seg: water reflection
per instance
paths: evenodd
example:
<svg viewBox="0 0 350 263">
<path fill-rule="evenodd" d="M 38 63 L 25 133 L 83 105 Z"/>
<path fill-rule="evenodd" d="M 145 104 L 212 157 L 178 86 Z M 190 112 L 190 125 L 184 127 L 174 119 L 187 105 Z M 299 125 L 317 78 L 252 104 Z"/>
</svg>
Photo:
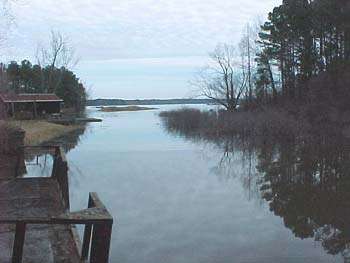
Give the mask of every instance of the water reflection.
<svg viewBox="0 0 350 263">
<path fill-rule="evenodd" d="M 313 237 L 317 240 L 321 241 L 324 248 L 329 254 L 348 254 L 348 247 L 350 243 L 349 210 L 350 205 L 349 201 L 350 195 L 349 189 L 350 183 L 349 171 L 350 155 L 345 145 L 349 145 L 349 141 L 340 136 L 316 136 L 302 142 L 290 141 L 283 141 L 268 145 L 264 145 L 257 149 L 259 162 L 258 169 L 264 176 L 260 188 L 262 196 L 269 203 L 271 211 L 284 219 L 285 226 L 292 230 L 296 237 L 303 238 Z"/>
<path fill-rule="evenodd" d="M 51 150 L 43 148 L 31 148 L 25 151 L 25 161 L 26 171 L 23 176 L 26 177 L 50 177 L 52 172 L 53 160 L 54 152 Z M 64 150 L 66 154 L 78 146 L 80 142 L 82 137 L 87 130 L 87 126 L 82 126 L 81 128 L 71 132 L 63 136 L 57 138 L 45 144 L 46 145 L 61 145 Z"/>
<path fill-rule="evenodd" d="M 350 228 L 349 224 L 350 208 L 350 140 L 337 131 L 327 132 L 317 132 L 301 138 L 288 137 L 280 138 L 271 137 L 266 134 L 257 138 L 251 138 L 238 135 L 221 138 L 212 135 L 194 134 L 187 130 L 171 127 L 165 123 L 165 129 L 170 133 L 196 142 L 201 141 L 213 143 L 223 152 L 222 157 L 212 171 L 221 179 L 240 178 L 249 198 L 257 198 L 269 204 L 270 211 L 283 219 L 285 226 L 293 232 L 294 236 L 301 239 L 312 238 L 321 243 L 325 251 L 332 255 L 342 255 L 346 262 L 350 262 Z M 237 169 L 237 163 L 241 164 L 243 168 Z"/>
</svg>

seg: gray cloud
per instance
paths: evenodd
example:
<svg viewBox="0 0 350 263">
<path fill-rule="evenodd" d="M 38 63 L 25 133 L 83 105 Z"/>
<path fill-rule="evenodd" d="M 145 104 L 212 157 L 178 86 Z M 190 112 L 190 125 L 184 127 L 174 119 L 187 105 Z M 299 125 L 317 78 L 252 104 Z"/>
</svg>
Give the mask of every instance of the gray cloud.
<svg viewBox="0 0 350 263">
<path fill-rule="evenodd" d="M 71 40 L 77 48 L 81 57 L 87 59 L 109 59 L 139 57 L 154 57 L 198 55 L 204 55 L 214 47 L 217 42 L 233 42 L 237 40 L 244 24 L 258 14 L 267 14 L 280 0 L 191 0 L 70 0 L 27 0 L 27 2 L 20 2 L 13 7 L 14 13 L 17 19 L 17 27 L 12 36 L 12 46 L 17 48 L 12 53 L 28 56 L 32 55 L 34 46 L 39 42 L 46 41 L 51 28 L 61 31 L 70 36 Z"/>
<path fill-rule="evenodd" d="M 77 74 L 91 90 L 91 96 L 96 97 L 144 98 L 155 98 L 184 97 L 192 95 L 188 82 L 199 67 L 206 64 L 208 53 L 220 42 L 234 43 L 238 41 L 244 25 L 258 15 L 265 15 L 282 0 L 95 0 L 18 0 L 13 7 L 13 13 L 16 19 L 16 26 L 12 33 L 8 43 L 11 48 L 7 49 L 5 60 L 18 60 L 26 58 L 32 59 L 38 42 L 42 44 L 48 41 L 51 29 L 58 30 L 68 37 L 76 49 L 81 61 L 75 70 Z"/>
</svg>

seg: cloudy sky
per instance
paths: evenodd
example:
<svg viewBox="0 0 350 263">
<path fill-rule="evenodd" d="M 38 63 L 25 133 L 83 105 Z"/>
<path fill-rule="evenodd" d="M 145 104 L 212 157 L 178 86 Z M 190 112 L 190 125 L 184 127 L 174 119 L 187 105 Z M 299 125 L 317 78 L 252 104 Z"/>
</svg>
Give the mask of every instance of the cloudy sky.
<svg viewBox="0 0 350 263">
<path fill-rule="evenodd" d="M 51 29 L 57 30 L 69 37 L 71 43 L 76 49 L 80 61 L 75 70 L 80 78 L 90 88 L 91 97 L 138 98 L 160 98 L 187 97 L 193 95 L 188 82 L 199 67 L 206 63 L 208 53 L 220 42 L 237 43 L 244 25 L 259 15 L 265 17 L 270 10 L 282 0 L 105 0 L 18 0 L 11 8 L 17 23 L 11 33 L 8 40 L 5 60 L 28 58 L 32 60 L 38 43 L 44 43 L 48 40 Z"/>
</svg>

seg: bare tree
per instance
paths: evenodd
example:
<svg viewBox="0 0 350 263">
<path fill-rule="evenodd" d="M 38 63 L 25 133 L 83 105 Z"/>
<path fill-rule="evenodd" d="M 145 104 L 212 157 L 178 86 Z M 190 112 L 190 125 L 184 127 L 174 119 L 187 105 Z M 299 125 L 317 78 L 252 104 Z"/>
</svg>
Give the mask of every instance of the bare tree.
<svg viewBox="0 0 350 263">
<path fill-rule="evenodd" d="M 199 89 L 200 95 L 211 99 L 225 107 L 229 111 L 235 111 L 239 105 L 239 101 L 246 87 L 247 81 L 247 75 L 241 64 L 237 62 L 237 57 L 235 49 L 233 46 L 226 44 L 219 44 L 214 51 L 210 55 L 211 63 L 199 73 L 196 79 L 191 83 Z"/>
<path fill-rule="evenodd" d="M 256 70 L 255 56 L 258 51 L 257 41 L 259 37 L 259 32 L 260 26 L 259 18 L 257 18 L 255 22 L 249 23 L 248 22 L 244 28 L 241 39 L 238 46 L 239 46 L 240 55 L 242 60 L 242 64 L 244 68 L 247 73 L 247 88 L 245 92 L 245 95 L 249 102 L 252 102 L 253 96 L 253 76 Z"/>
<path fill-rule="evenodd" d="M 75 66 L 78 62 L 75 53 L 75 49 L 71 46 L 70 46 L 68 38 L 66 37 L 58 31 L 51 30 L 51 38 L 48 46 L 39 45 L 37 49 L 36 56 L 37 62 L 42 68 L 47 67 L 49 70 L 48 84 L 47 91 L 52 93 L 61 80 L 60 79 L 56 80 L 53 79 L 54 75 L 55 68 L 64 68 L 69 69 Z"/>
</svg>

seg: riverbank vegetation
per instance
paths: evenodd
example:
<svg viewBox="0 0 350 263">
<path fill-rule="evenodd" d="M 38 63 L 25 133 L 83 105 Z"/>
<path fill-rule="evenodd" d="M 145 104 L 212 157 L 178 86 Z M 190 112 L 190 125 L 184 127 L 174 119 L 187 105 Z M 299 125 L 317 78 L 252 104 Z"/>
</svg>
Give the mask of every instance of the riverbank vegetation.
<svg viewBox="0 0 350 263">
<path fill-rule="evenodd" d="M 193 84 L 201 95 L 211 99 L 222 106 L 224 111 L 216 113 L 183 110 L 161 114 L 172 128 L 177 122 L 179 127 L 185 127 L 200 128 L 201 132 L 217 132 L 221 133 L 242 131 L 250 134 L 263 133 L 267 130 L 272 134 L 289 130 L 294 134 L 295 127 L 299 127 L 304 131 L 311 127 L 317 126 L 319 131 L 324 129 L 343 128 L 348 124 L 347 114 L 350 110 L 350 2 L 342 0 L 284 0 L 282 4 L 269 13 L 267 21 L 255 27 L 255 22 L 247 25 L 244 30 L 241 41 L 237 47 L 230 44 L 220 44 L 210 55 L 211 63 L 201 71 L 194 80 Z"/>
</svg>

